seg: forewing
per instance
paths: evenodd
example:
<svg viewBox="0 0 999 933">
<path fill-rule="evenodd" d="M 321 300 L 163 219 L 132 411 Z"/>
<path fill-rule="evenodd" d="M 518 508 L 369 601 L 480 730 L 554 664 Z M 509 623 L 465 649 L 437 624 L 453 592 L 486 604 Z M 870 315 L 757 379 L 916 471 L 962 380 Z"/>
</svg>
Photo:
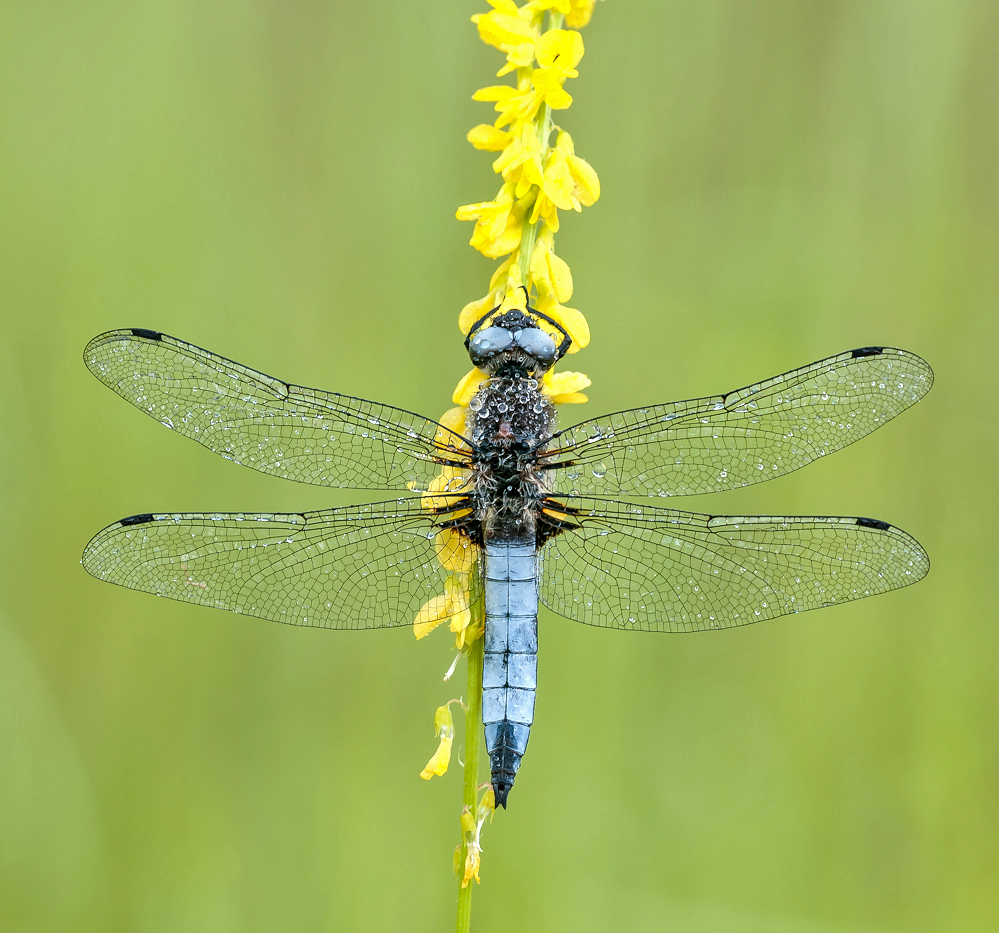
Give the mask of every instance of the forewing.
<svg viewBox="0 0 999 933">
<path fill-rule="evenodd" d="M 932 369 L 919 357 L 904 350 L 874 347 L 849 351 L 726 395 L 623 411 L 582 423 L 557 434 L 546 445 L 540 466 L 558 466 L 548 472 L 550 488 L 561 495 L 694 495 L 732 489 L 784 475 L 862 438 L 918 401 L 932 387 Z"/>
<path fill-rule="evenodd" d="M 91 340 L 84 353 L 87 367 L 112 390 L 160 422 L 226 458 L 263 472 L 306 483 L 340 488 L 425 490 L 444 462 L 457 467 L 467 462 L 468 442 L 440 424 L 404 410 L 356 398 L 288 384 L 156 331 L 126 329 L 109 332 Z"/>
<path fill-rule="evenodd" d="M 89 542 L 82 559 L 85 569 L 98 579 L 161 596 L 290 624 L 335 629 L 365 629 L 408 625 L 426 602 L 443 593 L 448 572 L 438 561 L 435 550 L 437 529 L 433 516 L 410 499 L 300 514 L 162 514 L 133 516 L 103 529 Z M 477 559 L 478 549 L 469 544 L 472 559 Z"/>
<path fill-rule="evenodd" d="M 896 527 L 871 519 L 839 517 L 710 516 L 598 499 L 568 498 L 563 512 L 555 514 L 580 526 L 554 537 L 542 550 L 541 602 L 556 613 L 586 624 L 630 630 L 682 632 L 727 628 L 870 596 L 915 583 L 927 573 L 930 561 L 918 542 Z"/>
</svg>

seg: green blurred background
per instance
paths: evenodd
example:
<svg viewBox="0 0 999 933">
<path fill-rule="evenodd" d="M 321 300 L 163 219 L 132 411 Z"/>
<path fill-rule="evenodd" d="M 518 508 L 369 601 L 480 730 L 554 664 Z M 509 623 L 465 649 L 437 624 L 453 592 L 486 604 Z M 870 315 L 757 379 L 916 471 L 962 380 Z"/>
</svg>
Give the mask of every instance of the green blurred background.
<svg viewBox="0 0 999 933">
<path fill-rule="evenodd" d="M 433 708 L 463 688 L 440 682 L 451 656 L 445 633 L 416 644 L 408 630 L 360 634 L 298 630 L 168 602 L 95 583 L 77 563 L 88 536 L 117 517 L 147 510 L 296 510 L 358 500 L 242 470 L 167 431 L 103 389 L 80 362 L 86 339 L 112 326 L 156 327 L 287 379 L 439 414 L 467 365 L 455 323 L 459 307 L 482 294 L 493 265 L 466 246 L 472 228 L 452 219 L 457 204 L 491 198 L 499 183 L 463 135 L 491 112 L 469 98 L 501 65 L 467 21 L 485 3 L 172 0 L 17 3 L 2 3 L 0 104 L 2 520 L 0 528 L 0 927 L 6 931 L 441 931 L 452 927 L 460 771 L 426 784 L 417 774 L 431 753 Z M 999 6 L 989 0 L 611 1 L 597 7 L 564 125 L 603 179 L 603 200 L 565 222 L 556 245 L 571 267 L 594 342 L 571 363 L 593 377 L 592 401 L 564 418 L 727 390 L 853 346 L 887 343 L 923 353 L 936 369 L 937 385 L 926 401 L 872 438 L 775 484 L 694 501 L 693 510 L 877 515 L 916 534 L 935 562 L 925 583 L 890 596 L 714 635 L 671 637 L 600 631 L 544 616 L 537 724 L 509 809 L 485 830 L 483 880 L 472 911 L 476 931 L 992 931 L 999 909 L 995 372 L 999 249 Z"/>
</svg>

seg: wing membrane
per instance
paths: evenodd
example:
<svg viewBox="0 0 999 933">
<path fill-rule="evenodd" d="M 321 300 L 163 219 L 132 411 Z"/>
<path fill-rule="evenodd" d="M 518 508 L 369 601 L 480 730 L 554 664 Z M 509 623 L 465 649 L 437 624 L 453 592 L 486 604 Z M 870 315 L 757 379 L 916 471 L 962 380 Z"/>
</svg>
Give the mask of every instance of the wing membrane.
<svg viewBox="0 0 999 933">
<path fill-rule="evenodd" d="M 127 329 L 105 333 L 90 342 L 85 351 L 85 364 L 103 383 L 150 416 L 226 458 L 268 474 L 322 486 L 365 489 L 378 488 L 424 490 L 440 469 L 441 461 L 463 464 L 470 449 L 465 439 L 427 418 L 393 407 L 338 394 L 291 385 L 159 332 Z"/>
<path fill-rule="evenodd" d="M 709 516 L 598 499 L 567 498 L 565 504 L 580 513 L 570 516 L 580 529 L 562 533 L 545 545 L 542 554 L 541 602 L 548 608 L 578 622 L 612 628 L 665 632 L 685 632 L 732 627 L 886 592 L 918 581 L 928 572 L 929 559 L 917 541 L 899 529 L 876 520 L 840 517 Z"/>
<path fill-rule="evenodd" d="M 559 495 L 693 495 L 732 489 L 784 475 L 862 438 L 919 400 L 932 386 L 933 371 L 920 357 L 903 350 L 873 347 L 846 352 L 725 395 L 624 411 L 587 421 L 556 434 L 545 447 L 542 465 L 567 464 L 549 472 L 550 487 Z"/>
<path fill-rule="evenodd" d="M 87 546 L 82 565 L 96 578 L 169 598 L 291 624 L 336 629 L 364 629 L 410 625 L 422 605 L 443 592 L 448 573 L 435 556 L 435 517 L 411 500 L 402 500 L 299 514 L 165 514 L 133 516 L 100 531 Z"/>
</svg>

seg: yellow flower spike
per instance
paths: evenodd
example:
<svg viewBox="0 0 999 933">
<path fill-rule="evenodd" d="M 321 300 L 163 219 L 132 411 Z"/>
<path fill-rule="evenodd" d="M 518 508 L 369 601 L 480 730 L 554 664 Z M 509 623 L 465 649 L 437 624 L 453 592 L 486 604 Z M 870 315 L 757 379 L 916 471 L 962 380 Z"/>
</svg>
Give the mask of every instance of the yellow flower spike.
<svg viewBox="0 0 999 933">
<path fill-rule="evenodd" d="M 440 739 L 438 748 L 420 774 L 421 779 L 429 780 L 434 776 L 441 776 L 446 773 L 450 760 L 454 735 L 454 726 L 453 719 L 450 709 L 450 702 L 436 709 L 435 718 L 435 733 Z"/>
<path fill-rule="evenodd" d="M 498 129 L 494 126 L 487 124 L 480 124 L 470 130 L 466 136 L 467 140 L 477 149 L 487 151 L 503 151 L 511 142 L 514 136 L 509 132 Z"/>
</svg>

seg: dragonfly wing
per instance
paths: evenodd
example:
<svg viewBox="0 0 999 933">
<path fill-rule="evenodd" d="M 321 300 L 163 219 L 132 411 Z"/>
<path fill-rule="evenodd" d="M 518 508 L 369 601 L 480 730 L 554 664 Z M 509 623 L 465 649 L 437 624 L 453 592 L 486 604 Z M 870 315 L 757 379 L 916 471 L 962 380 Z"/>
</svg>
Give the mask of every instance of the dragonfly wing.
<svg viewBox="0 0 999 933">
<path fill-rule="evenodd" d="M 165 597 L 291 624 L 336 629 L 364 629 L 410 625 L 420 607 L 444 592 L 448 572 L 437 559 L 435 516 L 410 499 L 297 514 L 152 514 L 133 516 L 103 529 L 90 541 L 81 560 L 86 570 L 99 579 Z M 470 559 L 478 559 L 478 548 L 468 543 Z M 441 618 L 449 616 L 439 599 Z"/>
<path fill-rule="evenodd" d="M 139 329 L 124 329 L 97 336 L 87 346 L 84 357 L 88 368 L 108 387 L 157 420 L 224 457 L 260 471 L 301 482 L 331 487 L 425 490 L 445 462 L 457 467 L 465 464 L 470 448 L 466 440 L 434 421 L 400 409 L 352 397 L 288 384 L 166 335 Z"/>
<path fill-rule="evenodd" d="M 710 516 L 599 499 L 567 498 L 561 506 L 550 501 L 546 513 L 577 526 L 556 536 L 543 547 L 540 601 L 554 612 L 583 623 L 612 628 L 665 632 L 684 632 L 728 628 L 886 592 L 918 581 L 929 571 L 929 559 L 917 541 L 899 529 L 874 519 L 840 517 Z"/>
<path fill-rule="evenodd" d="M 546 445 L 539 467 L 550 466 L 549 487 L 559 495 L 693 495 L 732 489 L 784 475 L 864 437 L 918 401 L 932 386 L 933 372 L 922 358 L 900 349 L 872 347 L 846 352 L 725 395 L 619 412 L 576 425 L 555 435 Z"/>
</svg>

